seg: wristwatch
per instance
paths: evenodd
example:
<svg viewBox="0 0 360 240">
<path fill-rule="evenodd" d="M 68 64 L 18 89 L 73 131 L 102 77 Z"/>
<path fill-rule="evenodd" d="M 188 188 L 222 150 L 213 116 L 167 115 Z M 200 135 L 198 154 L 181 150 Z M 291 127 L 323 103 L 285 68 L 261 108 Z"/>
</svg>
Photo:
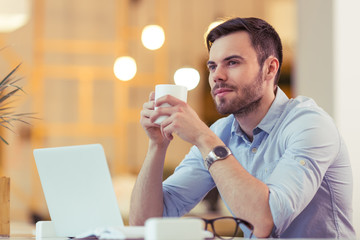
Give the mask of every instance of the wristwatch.
<svg viewBox="0 0 360 240">
<path fill-rule="evenodd" d="M 204 161 L 205 163 L 205 165 L 208 170 L 215 161 L 222 160 L 226 158 L 230 155 L 232 154 L 229 148 L 225 146 L 216 146 L 207 156 Z"/>
</svg>

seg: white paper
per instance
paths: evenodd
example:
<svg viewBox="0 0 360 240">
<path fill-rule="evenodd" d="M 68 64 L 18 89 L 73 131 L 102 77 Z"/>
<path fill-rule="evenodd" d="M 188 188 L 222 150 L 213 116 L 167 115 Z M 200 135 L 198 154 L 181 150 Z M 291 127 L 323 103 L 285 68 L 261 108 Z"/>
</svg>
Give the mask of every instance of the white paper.
<svg viewBox="0 0 360 240">
<path fill-rule="evenodd" d="M 91 231 L 86 232 L 75 237 L 78 238 L 83 238 L 96 237 L 100 239 L 120 239 L 135 238 L 133 239 L 140 238 L 144 238 L 145 227 L 143 226 L 126 226 L 122 227 L 116 227 L 98 228 Z"/>
</svg>

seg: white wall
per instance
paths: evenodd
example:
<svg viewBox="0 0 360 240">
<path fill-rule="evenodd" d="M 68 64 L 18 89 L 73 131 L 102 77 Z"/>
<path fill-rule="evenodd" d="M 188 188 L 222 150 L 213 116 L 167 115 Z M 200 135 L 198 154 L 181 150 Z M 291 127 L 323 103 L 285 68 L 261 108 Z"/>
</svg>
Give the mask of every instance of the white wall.
<svg viewBox="0 0 360 240">
<path fill-rule="evenodd" d="M 360 101 L 358 98 L 360 87 L 360 34 L 357 26 L 360 21 L 360 1 L 356 0 L 317 0 L 313 1 L 297 0 L 298 10 L 298 39 L 295 69 L 295 93 L 312 97 L 317 101 L 317 103 L 333 116 L 347 144 L 350 154 L 354 177 L 353 214 L 354 225 L 358 235 L 360 235 L 360 148 L 358 139 L 360 135 Z"/>
<path fill-rule="evenodd" d="M 354 194 L 353 198 L 354 214 L 354 224 L 359 238 L 360 236 L 360 159 L 360 102 L 359 98 L 360 84 L 360 34 L 358 25 L 360 22 L 360 0 L 336 0 L 334 6 L 334 62 L 335 92 L 334 96 L 335 100 L 335 118 L 346 141 L 348 146 L 352 162 L 354 181 Z"/>
</svg>

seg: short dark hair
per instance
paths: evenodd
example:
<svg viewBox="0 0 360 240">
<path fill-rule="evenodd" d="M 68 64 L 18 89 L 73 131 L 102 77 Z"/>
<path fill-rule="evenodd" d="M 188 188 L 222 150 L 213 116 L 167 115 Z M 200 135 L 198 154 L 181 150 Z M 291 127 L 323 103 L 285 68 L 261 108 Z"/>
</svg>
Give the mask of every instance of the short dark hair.
<svg viewBox="0 0 360 240">
<path fill-rule="evenodd" d="M 257 57 L 260 67 L 262 67 L 265 61 L 268 57 L 272 55 L 278 59 L 279 63 L 279 68 L 277 74 L 275 78 L 274 84 L 277 85 L 279 80 L 280 75 L 280 71 L 283 59 L 282 45 L 281 40 L 278 34 L 275 30 L 270 24 L 260 18 L 232 18 L 227 20 L 214 28 L 207 34 L 206 39 L 206 43 L 208 51 L 210 51 L 210 49 L 215 40 L 223 36 L 239 31 L 245 31 L 249 33 L 250 38 L 252 45 L 256 51 Z"/>
</svg>

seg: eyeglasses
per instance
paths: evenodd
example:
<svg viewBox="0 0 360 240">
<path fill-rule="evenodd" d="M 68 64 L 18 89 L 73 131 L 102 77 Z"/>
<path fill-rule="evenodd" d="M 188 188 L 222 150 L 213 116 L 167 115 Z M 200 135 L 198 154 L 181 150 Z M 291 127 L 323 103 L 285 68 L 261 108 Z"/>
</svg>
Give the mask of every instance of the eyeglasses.
<svg viewBox="0 0 360 240">
<path fill-rule="evenodd" d="M 251 238 L 253 234 L 253 226 L 249 223 L 241 219 L 228 216 L 216 218 L 211 219 L 207 219 L 201 218 L 204 222 L 204 229 L 212 232 L 215 238 L 216 237 L 222 239 L 232 239 L 236 237 L 241 237 L 242 232 L 239 226 L 241 224 L 243 224 L 248 227 L 251 231 L 250 237 L 248 238 Z M 211 229 L 208 228 L 208 225 L 211 225 Z"/>
</svg>

